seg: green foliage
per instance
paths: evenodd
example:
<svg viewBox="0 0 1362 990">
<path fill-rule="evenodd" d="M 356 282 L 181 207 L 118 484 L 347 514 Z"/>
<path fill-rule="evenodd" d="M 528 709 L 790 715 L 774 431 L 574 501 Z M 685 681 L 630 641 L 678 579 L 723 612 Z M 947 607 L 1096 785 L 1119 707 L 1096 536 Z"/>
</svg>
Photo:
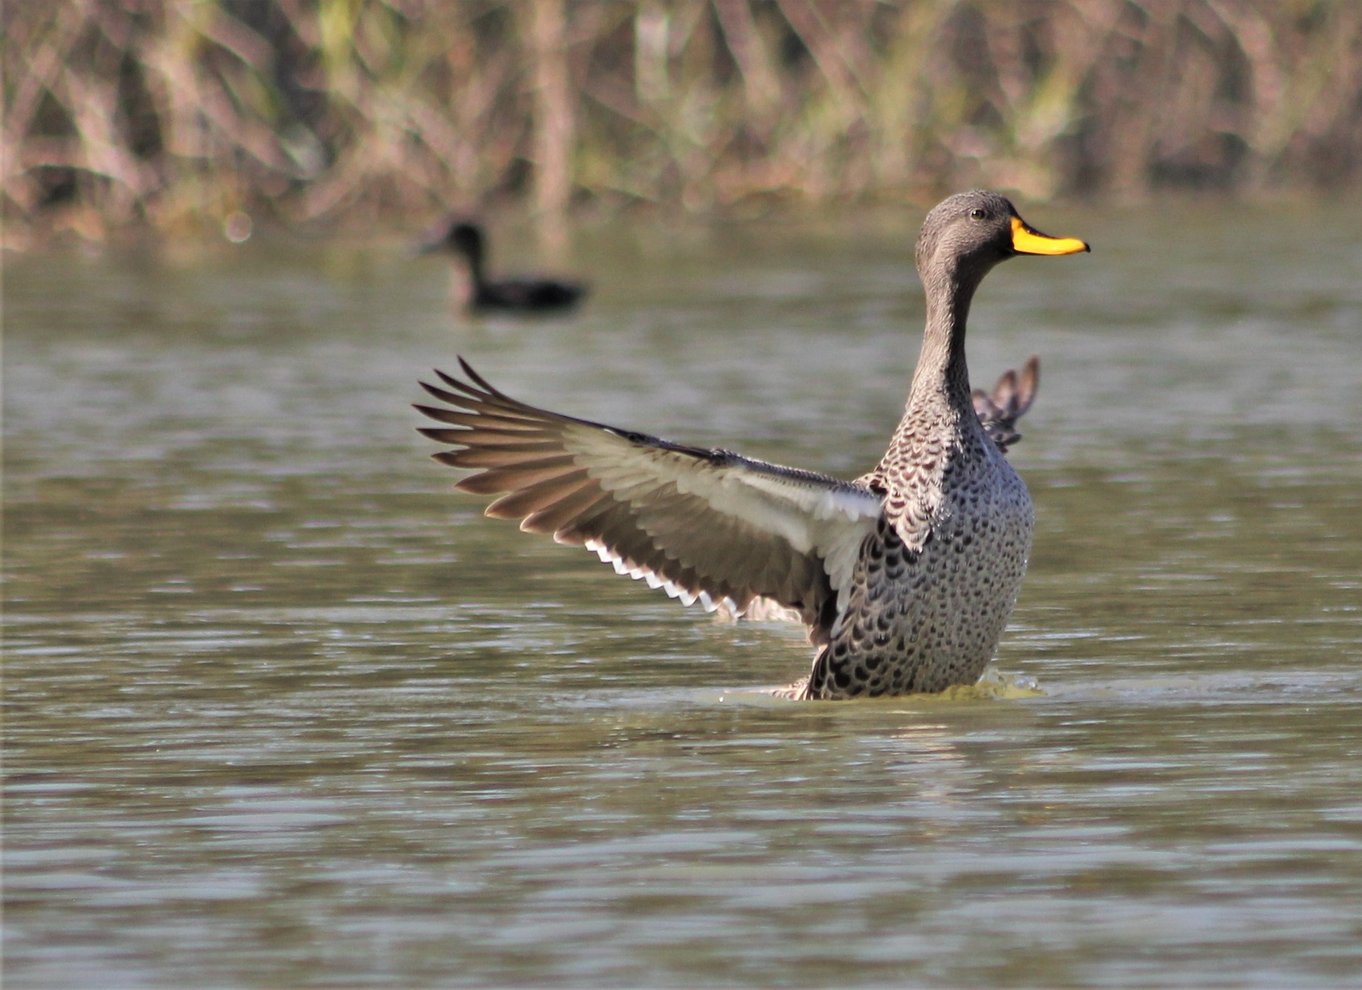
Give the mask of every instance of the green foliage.
<svg viewBox="0 0 1362 990">
<path fill-rule="evenodd" d="M 1362 5 L 1345 0 L 317 0 L 143 0 L 134 4 L 71 0 L 63 4 L 11 3 L 4 6 L 3 210 L 9 232 L 67 226 L 93 236 L 133 220 L 167 229 L 243 211 L 288 222 L 422 218 L 443 205 L 517 198 L 546 213 L 583 200 L 612 205 L 637 201 L 703 211 L 758 198 L 845 200 L 981 184 L 1012 188 L 1031 199 L 1068 191 L 1138 194 L 1166 186 L 1248 190 L 1329 185 L 1356 180 L 1362 159 Z"/>
</svg>

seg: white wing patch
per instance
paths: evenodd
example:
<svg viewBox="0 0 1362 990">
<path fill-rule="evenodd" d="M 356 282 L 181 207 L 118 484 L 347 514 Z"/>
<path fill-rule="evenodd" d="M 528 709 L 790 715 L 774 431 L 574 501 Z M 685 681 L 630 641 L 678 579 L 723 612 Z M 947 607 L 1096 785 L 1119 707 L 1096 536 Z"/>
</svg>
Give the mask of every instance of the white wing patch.
<svg viewBox="0 0 1362 990">
<path fill-rule="evenodd" d="M 800 554 L 818 550 L 824 524 L 865 522 L 879 518 L 882 506 L 877 496 L 850 486 L 829 487 L 825 479 L 773 472 L 768 465 L 740 459 L 735 466 L 716 467 L 664 449 L 656 449 L 641 455 L 633 442 L 615 432 L 579 428 L 564 431 L 563 448 L 579 457 L 589 476 L 618 499 L 642 506 L 663 484 L 671 484 L 679 494 L 699 497 L 713 510 L 783 539 Z"/>
<path fill-rule="evenodd" d="M 714 612 L 723 606 L 732 612 L 738 612 L 738 606 L 732 599 L 726 596 L 716 601 L 705 591 L 691 592 L 658 575 L 650 567 L 632 566 L 598 540 L 589 540 L 584 545 L 586 549 L 595 553 L 601 561 L 609 563 L 617 574 L 644 581 L 649 588 L 662 590 L 670 597 L 677 600 L 687 607 L 699 603 L 706 612 Z"/>
</svg>

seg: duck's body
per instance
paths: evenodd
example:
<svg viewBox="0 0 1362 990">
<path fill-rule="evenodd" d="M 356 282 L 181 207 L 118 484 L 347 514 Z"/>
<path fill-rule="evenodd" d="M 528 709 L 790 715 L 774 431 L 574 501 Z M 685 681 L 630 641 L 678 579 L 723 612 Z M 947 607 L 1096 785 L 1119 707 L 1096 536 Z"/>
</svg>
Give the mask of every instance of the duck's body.
<svg viewBox="0 0 1362 990">
<path fill-rule="evenodd" d="M 486 238 L 481 228 L 471 220 L 455 218 L 451 220 L 421 246 L 421 253 L 446 252 L 453 257 L 456 267 L 455 300 L 457 307 L 473 313 L 490 312 L 554 314 L 567 311 L 576 306 L 586 294 L 586 286 L 582 282 L 538 276 L 494 279 L 488 275 Z"/>
<path fill-rule="evenodd" d="M 976 681 L 990 660 L 1018 595 L 1030 548 L 1035 513 L 1026 487 L 972 410 L 962 415 L 957 398 L 940 393 L 930 375 L 920 373 L 888 452 L 876 468 L 856 484 L 881 497 L 882 511 L 872 534 L 865 541 L 849 583 L 847 604 L 830 628 L 828 645 L 817 657 L 809 680 L 796 686 L 797 696 L 814 698 L 933 692 Z"/>
<path fill-rule="evenodd" d="M 559 312 L 575 307 L 582 298 L 584 290 L 581 284 L 545 279 L 516 278 L 493 282 L 473 283 L 465 305 L 471 311 Z"/>
<path fill-rule="evenodd" d="M 454 408 L 419 407 L 430 417 L 459 428 L 424 428 L 430 437 L 460 448 L 434 455 L 453 466 L 482 469 L 459 482 L 462 489 L 501 496 L 487 514 L 523 520 L 520 528 L 583 544 L 624 573 L 643 578 L 685 602 L 726 603 L 740 614 L 755 602 L 771 600 L 797 612 L 817 649 L 810 676 L 781 693 L 803 698 L 832 698 L 934 691 L 976 681 L 991 658 L 1016 599 L 1029 552 L 1034 513 L 1026 487 L 1002 454 L 1034 392 L 1035 366 L 1029 364 L 1021 388 L 999 389 L 982 417 L 971 394 L 964 352 L 965 320 L 974 291 L 993 264 L 1020 253 L 1063 254 L 1088 249 L 1080 240 L 1047 238 L 1024 225 L 1006 198 L 979 190 L 951 197 L 929 213 L 918 243 L 917 260 L 927 294 L 927 329 L 903 418 L 877 468 L 853 482 L 743 458 L 730 452 L 689 447 L 537 409 L 499 393 L 463 364 L 472 385 L 441 374 L 453 391 L 426 385 L 428 392 Z"/>
</svg>

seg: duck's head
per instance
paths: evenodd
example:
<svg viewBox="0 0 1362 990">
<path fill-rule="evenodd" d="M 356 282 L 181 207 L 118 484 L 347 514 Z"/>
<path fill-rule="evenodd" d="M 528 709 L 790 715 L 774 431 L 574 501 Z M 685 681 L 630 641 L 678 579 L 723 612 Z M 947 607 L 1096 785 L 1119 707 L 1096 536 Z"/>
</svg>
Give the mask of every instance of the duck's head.
<svg viewBox="0 0 1362 990">
<path fill-rule="evenodd" d="M 1008 199 L 1000 194 L 983 189 L 952 195 L 932 209 L 926 217 L 916 248 L 916 263 L 925 281 L 931 273 L 939 273 L 959 283 L 974 284 L 997 263 L 1018 255 L 1064 255 L 1091 250 L 1085 241 L 1068 237 L 1056 238 L 1039 232 L 1025 222 Z"/>
<path fill-rule="evenodd" d="M 481 228 L 476 224 L 469 221 L 459 221 L 451 224 L 446 239 L 447 244 L 453 249 L 470 257 L 482 256 L 484 249 L 484 238 Z"/>
<path fill-rule="evenodd" d="M 481 259 L 485 252 L 484 237 L 481 228 L 473 221 L 456 217 L 443 224 L 431 235 L 422 241 L 417 250 L 421 254 L 427 254 L 443 251 L 450 251 L 464 256 L 471 261 Z"/>
</svg>

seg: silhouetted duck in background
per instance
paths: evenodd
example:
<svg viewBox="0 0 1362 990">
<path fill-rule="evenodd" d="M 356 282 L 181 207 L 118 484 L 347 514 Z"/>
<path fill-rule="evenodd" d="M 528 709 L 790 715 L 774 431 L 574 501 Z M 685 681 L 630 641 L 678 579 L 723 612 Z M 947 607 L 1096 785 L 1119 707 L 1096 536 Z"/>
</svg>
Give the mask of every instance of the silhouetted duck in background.
<svg viewBox="0 0 1362 990">
<path fill-rule="evenodd" d="M 582 544 L 616 569 L 680 599 L 743 613 L 768 600 L 798 613 L 816 650 L 810 675 L 779 693 L 819 700 L 926 692 L 975 683 L 991 659 L 1018 594 L 1030 550 L 1034 512 L 1028 489 L 1003 455 L 1038 385 L 1038 364 L 1032 359 L 1020 377 L 1005 374 L 992 394 L 972 394 L 965 356 L 966 317 L 977 288 L 994 265 L 1019 255 L 1066 255 L 1089 250 L 1081 239 L 1048 237 L 1025 224 L 1008 198 L 977 189 L 950 197 L 928 212 L 917 242 L 916 261 L 926 296 L 926 328 L 902 418 L 876 468 L 852 481 L 743 457 L 730 451 L 685 445 L 537 408 L 500 392 L 460 359 L 464 380 L 436 371 L 444 387 L 421 383 L 441 405 L 416 407 L 443 426 L 421 428 L 428 437 L 454 448 L 433 455 L 445 465 L 473 470 L 457 486 L 471 493 L 500 496 L 486 510 L 489 516 L 519 520 L 521 530 L 550 534 L 557 542 Z"/>
<path fill-rule="evenodd" d="M 459 306 L 471 312 L 541 313 L 545 314 L 562 313 L 576 306 L 588 291 L 582 282 L 536 277 L 493 279 L 487 275 L 488 249 L 484 233 L 480 226 L 469 219 L 456 217 L 440 228 L 437 234 L 419 247 L 419 254 L 446 252 L 453 255 L 459 280 L 455 287 Z"/>
</svg>

